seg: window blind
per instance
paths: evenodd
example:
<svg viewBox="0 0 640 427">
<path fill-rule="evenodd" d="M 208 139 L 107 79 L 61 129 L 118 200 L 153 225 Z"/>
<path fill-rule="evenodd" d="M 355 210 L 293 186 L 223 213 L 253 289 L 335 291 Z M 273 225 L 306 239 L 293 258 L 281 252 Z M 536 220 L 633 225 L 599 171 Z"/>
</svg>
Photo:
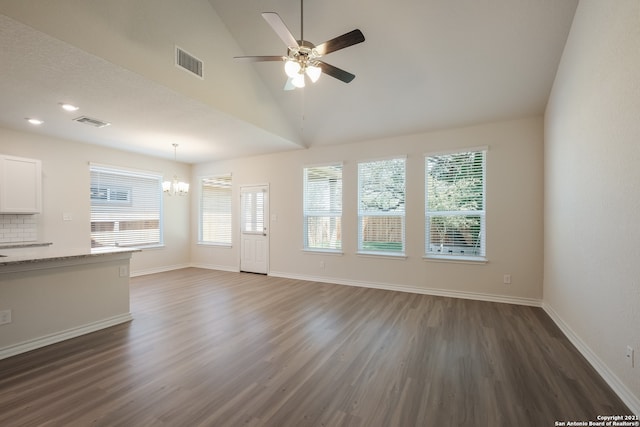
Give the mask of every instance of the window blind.
<svg viewBox="0 0 640 427">
<path fill-rule="evenodd" d="M 405 200 L 406 158 L 393 158 L 391 159 L 362 162 L 358 164 L 358 213 L 359 217 L 358 242 L 359 252 L 372 253 L 404 254 L 405 248 Z"/>
<path fill-rule="evenodd" d="M 200 242 L 205 243 L 225 245 L 231 245 L 232 241 L 232 179 L 231 175 L 222 175 L 224 176 L 206 177 L 201 179 L 200 214 L 200 234 L 199 238 Z"/>
<path fill-rule="evenodd" d="M 255 191 L 243 190 L 241 194 L 242 212 L 241 231 L 246 234 L 264 233 L 266 229 L 265 226 L 264 209 L 265 193 L 261 190 Z"/>
<path fill-rule="evenodd" d="M 304 168 L 304 189 L 303 204 L 304 226 L 304 249 L 317 250 L 339 251 L 342 247 L 341 223 L 342 209 L 342 164 L 334 165 L 316 166 Z"/>
<path fill-rule="evenodd" d="M 163 243 L 162 226 L 162 176 L 158 174 L 130 170 L 107 166 L 102 166 L 90 164 L 91 242 L 92 247 L 114 246 L 129 247 L 140 247 L 160 245 Z"/>
<path fill-rule="evenodd" d="M 425 252 L 427 256 L 432 255 L 451 257 L 485 257 L 485 185 L 486 149 L 428 156 L 425 157 L 425 187 L 426 191 L 425 204 Z"/>
</svg>

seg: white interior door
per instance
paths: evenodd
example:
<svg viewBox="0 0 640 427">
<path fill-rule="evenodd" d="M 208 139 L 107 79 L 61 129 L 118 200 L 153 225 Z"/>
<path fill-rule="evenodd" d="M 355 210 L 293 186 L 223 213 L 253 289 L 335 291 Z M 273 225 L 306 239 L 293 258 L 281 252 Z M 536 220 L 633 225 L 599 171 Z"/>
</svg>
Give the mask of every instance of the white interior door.
<svg viewBox="0 0 640 427">
<path fill-rule="evenodd" d="M 269 244 L 269 231 L 268 227 L 269 209 L 269 199 L 268 186 L 264 185 L 258 186 L 249 186 L 241 187 L 241 246 L 240 271 L 268 274 Z"/>
</svg>

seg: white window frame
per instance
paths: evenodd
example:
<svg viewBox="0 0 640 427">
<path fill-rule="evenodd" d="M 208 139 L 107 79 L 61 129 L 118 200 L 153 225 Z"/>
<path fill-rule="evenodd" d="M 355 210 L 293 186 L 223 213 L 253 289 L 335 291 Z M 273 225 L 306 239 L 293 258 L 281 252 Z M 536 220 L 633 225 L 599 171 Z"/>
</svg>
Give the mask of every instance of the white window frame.
<svg viewBox="0 0 640 427">
<path fill-rule="evenodd" d="M 309 225 L 308 219 L 311 217 L 324 217 L 333 218 L 339 220 L 339 226 L 342 234 L 342 224 L 343 190 L 344 179 L 343 181 L 343 163 L 337 163 L 329 163 L 313 165 L 306 165 L 303 169 L 303 250 L 310 252 L 337 253 L 342 253 L 342 238 L 335 247 L 326 247 L 310 246 L 308 237 L 310 233 L 308 229 Z M 339 209 L 331 206 L 326 210 L 317 211 L 311 210 L 309 206 L 308 181 L 308 172 L 310 169 L 329 168 L 335 168 L 340 167 L 340 182 Z"/>
<path fill-rule="evenodd" d="M 358 254 L 391 257 L 397 257 L 406 258 L 406 188 L 407 166 L 407 158 L 405 154 L 400 156 L 393 156 L 381 158 L 358 161 L 357 183 L 358 193 L 357 203 L 358 207 Z M 362 208 L 362 194 L 363 186 L 361 172 L 361 165 L 378 162 L 392 161 L 395 160 L 403 160 L 404 174 L 403 179 L 404 187 L 402 209 L 386 212 L 378 210 L 367 210 Z M 364 236 L 363 223 L 365 217 L 377 217 L 397 217 L 401 218 L 401 250 L 397 251 L 391 250 L 364 248 Z"/>
<path fill-rule="evenodd" d="M 198 238 L 198 244 L 215 246 L 232 247 L 233 239 L 233 187 L 232 174 L 223 174 L 200 177 L 199 182 L 199 205 Z M 205 193 L 205 181 L 219 180 L 222 183 L 217 188 L 223 189 L 224 187 L 228 187 L 228 192 L 224 191 L 220 196 L 226 194 L 227 200 L 215 200 L 216 203 L 228 203 L 228 218 L 225 222 L 216 225 L 228 229 L 228 234 L 227 239 L 210 240 L 206 240 L 204 234 L 206 227 L 204 223 L 205 219 L 205 214 L 204 210 L 206 206 Z M 210 225 L 216 227 L 214 220 Z M 229 182 L 224 184 L 225 180 Z"/>
<path fill-rule="evenodd" d="M 116 166 L 93 163 L 89 163 L 90 181 L 90 199 L 91 247 L 133 247 L 143 249 L 160 247 L 164 246 L 162 174 L 154 172 L 133 169 Z M 157 228 L 144 228 L 125 229 L 133 223 L 143 223 L 148 221 L 157 222 Z M 126 201 L 120 197 L 110 198 L 109 194 L 111 190 L 120 194 L 126 194 Z M 106 198 L 93 198 L 94 192 L 106 190 Z M 99 181 L 99 174 L 105 174 L 105 181 Z M 157 233 L 157 239 L 148 240 Z M 98 224 L 109 225 L 103 228 Z M 141 187 L 141 180 L 146 181 Z M 149 192 L 152 187 L 155 193 Z"/>
<path fill-rule="evenodd" d="M 424 156 L 425 213 L 424 220 L 425 228 L 424 243 L 425 259 L 460 261 L 487 262 L 486 251 L 486 185 L 488 146 L 456 149 L 455 150 L 426 153 Z M 437 157 L 464 153 L 481 153 L 483 157 L 482 160 L 482 209 L 474 210 L 448 210 L 450 211 L 439 210 L 429 211 L 429 182 L 428 159 L 432 157 Z M 449 247 L 442 244 L 439 248 L 431 247 L 430 242 L 430 238 L 431 232 L 430 225 L 432 217 L 454 217 L 457 216 L 478 216 L 480 221 L 479 240 L 477 249 L 469 249 L 454 245 Z"/>
</svg>

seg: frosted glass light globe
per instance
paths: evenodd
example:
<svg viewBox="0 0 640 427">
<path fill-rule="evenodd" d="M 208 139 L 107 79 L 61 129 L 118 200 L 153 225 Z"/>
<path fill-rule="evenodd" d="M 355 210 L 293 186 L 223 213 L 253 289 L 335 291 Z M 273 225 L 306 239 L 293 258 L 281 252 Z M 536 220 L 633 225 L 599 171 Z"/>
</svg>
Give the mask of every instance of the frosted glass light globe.
<svg viewBox="0 0 640 427">
<path fill-rule="evenodd" d="M 305 86 L 304 74 L 297 74 L 296 76 L 292 78 L 292 83 L 295 87 L 300 88 L 306 87 Z"/>
<path fill-rule="evenodd" d="M 286 73 L 288 77 L 293 78 L 294 78 L 298 75 L 301 68 L 300 64 L 298 62 L 290 60 L 286 60 L 284 68 Z"/>
<path fill-rule="evenodd" d="M 321 68 L 320 68 L 316 66 L 310 66 L 306 68 L 306 73 L 313 83 L 317 82 L 321 74 Z"/>
</svg>

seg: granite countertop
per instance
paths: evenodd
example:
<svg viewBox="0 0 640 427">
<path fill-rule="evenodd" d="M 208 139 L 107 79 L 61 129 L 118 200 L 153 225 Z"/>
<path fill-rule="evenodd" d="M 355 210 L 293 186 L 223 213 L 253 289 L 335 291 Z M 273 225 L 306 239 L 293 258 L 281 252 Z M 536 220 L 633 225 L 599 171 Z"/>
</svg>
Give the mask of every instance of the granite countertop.
<svg viewBox="0 0 640 427">
<path fill-rule="evenodd" d="M 10 265 L 48 261 L 68 260 L 74 258 L 80 258 L 93 257 L 112 254 L 139 252 L 141 249 L 133 248 L 119 248 L 115 247 L 101 248 L 67 248 L 57 247 L 54 245 L 49 244 L 45 246 L 40 245 L 34 246 L 4 247 L 0 247 L 0 267 Z"/>
<path fill-rule="evenodd" d="M 39 242 L 36 241 L 32 242 L 22 242 L 8 243 L 4 243 L 0 244 L 0 251 L 6 249 L 18 248 L 33 247 L 41 247 L 48 246 L 52 245 L 52 242 Z"/>
</svg>

